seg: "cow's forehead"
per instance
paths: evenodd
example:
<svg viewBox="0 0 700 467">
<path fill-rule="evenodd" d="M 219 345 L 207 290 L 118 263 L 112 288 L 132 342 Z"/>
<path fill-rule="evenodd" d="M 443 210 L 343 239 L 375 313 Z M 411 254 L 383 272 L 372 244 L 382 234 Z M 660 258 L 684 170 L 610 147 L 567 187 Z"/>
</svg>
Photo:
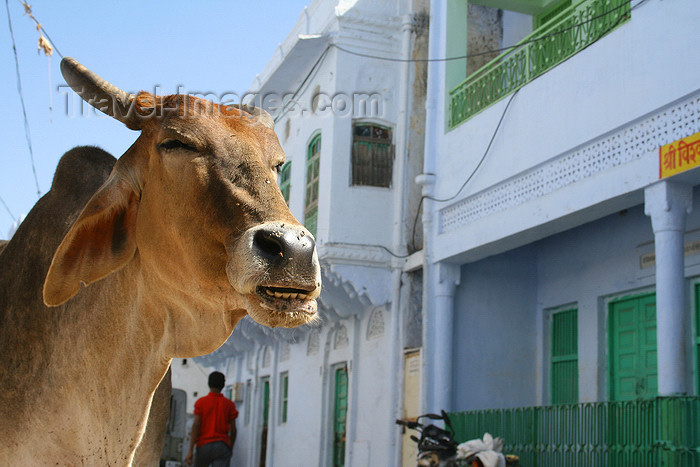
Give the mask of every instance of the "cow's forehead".
<svg viewBox="0 0 700 467">
<path fill-rule="evenodd" d="M 153 119 L 153 124 L 165 130 L 187 137 L 195 138 L 203 143 L 212 143 L 211 139 L 230 136 L 234 136 L 238 142 L 254 148 L 259 148 L 263 155 L 276 159 L 284 156 L 283 152 L 276 134 L 257 117 L 235 106 L 220 105 L 194 96 L 186 95 L 171 95 L 167 96 L 157 96 L 152 103 L 137 103 L 142 113 L 147 113 L 151 109 L 157 109 L 152 111 L 152 116 L 161 117 Z"/>
</svg>

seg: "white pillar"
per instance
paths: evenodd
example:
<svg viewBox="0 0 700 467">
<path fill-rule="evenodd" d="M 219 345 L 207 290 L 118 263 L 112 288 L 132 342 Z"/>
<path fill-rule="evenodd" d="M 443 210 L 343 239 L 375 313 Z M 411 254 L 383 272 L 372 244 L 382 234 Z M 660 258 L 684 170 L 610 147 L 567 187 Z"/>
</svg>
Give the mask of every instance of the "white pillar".
<svg viewBox="0 0 700 467">
<path fill-rule="evenodd" d="M 656 271 L 656 290 L 658 389 L 660 396 L 687 394 L 686 359 L 687 334 L 685 330 L 686 317 L 685 300 L 684 257 L 684 237 L 686 217 L 692 210 L 692 187 L 666 181 L 661 181 L 645 189 L 645 214 L 651 217 L 655 243 Z"/>
<path fill-rule="evenodd" d="M 441 410 L 449 411 L 452 407 L 452 389 L 453 382 L 452 373 L 454 353 L 453 349 L 454 337 L 454 301 L 456 288 L 460 280 L 460 266 L 446 263 L 436 263 L 435 268 L 435 300 L 433 329 L 434 333 L 432 341 L 434 346 L 431 365 L 432 369 L 432 391 L 433 399 L 430 405 L 431 412 L 437 413 Z"/>
</svg>

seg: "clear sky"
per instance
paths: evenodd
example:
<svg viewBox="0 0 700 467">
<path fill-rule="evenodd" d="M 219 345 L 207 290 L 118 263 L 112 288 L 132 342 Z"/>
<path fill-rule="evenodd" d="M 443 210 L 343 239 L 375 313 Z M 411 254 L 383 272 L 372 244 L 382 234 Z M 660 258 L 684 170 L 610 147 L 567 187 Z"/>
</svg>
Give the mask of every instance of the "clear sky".
<svg viewBox="0 0 700 467">
<path fill-rule="evenodd" d="M 183 89 L 190 92 L 235 93 L 239 95 L 245 93 L 297 21 L 304 7 L 311 0 L 217 0 L 198 2 L 179 0 L 118 1 L 94 0 L 36 0 L 29 2 L 33 12 L 63 55 L 73 57 L 113 84 L 129 92 L 158 89 L 158 94 L 172 94 Z M 91 112 L 76 113 L 74 105 L 80 100 L 67 90 L 59 69 L 60 57 L 55 53 L 50 59 L 37 53 L 38 33 L 32 20 L 24 15 L 24 8 L 18 0 L 8 0 L 19 62 L 19 68 L 39 187 L 42 195 L 48 191 L 58 159 L 65 151 L 77 145 L 97 145 L 118 157 L 133 143 L 138 135 L 117 121 Z M 5 2 L 1 2 L 0 27 L 0 126 L 2 134 L 0 193 L 12 214 L 0 203 L 0 239 L 6 238 L 15 218 L 29 211 L 38 198 L 24 127 L 24 120 L 18 91 L 15 62 Z"/>
</svg>

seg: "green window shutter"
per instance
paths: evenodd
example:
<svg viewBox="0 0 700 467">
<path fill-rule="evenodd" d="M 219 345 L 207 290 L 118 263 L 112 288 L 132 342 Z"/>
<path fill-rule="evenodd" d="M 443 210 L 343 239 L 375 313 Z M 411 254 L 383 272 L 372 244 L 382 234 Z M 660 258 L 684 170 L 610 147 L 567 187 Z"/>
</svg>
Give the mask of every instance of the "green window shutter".
<svg viewBox="0 0 700 467">
<path fill-rule="evenodd" d="M 578 403 L 578 340 L 577 309 L 569 309 L 564 311 L 557 312 L 552 314 L 551 333 L 551 372 L 550 376 L 551 388 L 551 404 Z"/>
<path fill-rule="evenodd" d="M 289 205 L 290 193 L 290 187 L 291 165 L 291 160 L 282 167 L 280 174 L 279 186 L 285 200 Z"/>
<path fill-rule="evenodd" d="M 266 428 L 268 427 L 269 416 L 270 398 L 270 382 L 268 377 L 263 380 L 263 427 Z"/>
<path fill-rule="evenodd" d="M 287 423 L 288 403 L 288 388 L 289 376 L 287 372 L 282 374 L 281 383 L 282 383 L 281 392 L 281 418 L 280 416 L 281 423 Z"/>
<path fill-rule="evenodd" d="M 319 178 L 320 170 L 321 136 L 320 134 L 313 138 L 308 148 L 306 166 L 306 182 L 305 199 L 304 222 L 307 229 L 316 237 L 317 227 L 318 205 Z"/>
<path fill-rule="evenodd" d="M 333 440 L 332 467 L 344 467 L 345 463 L 346 422 L 346 418 L 348 406 L 348 375 L 346 365 L 335 369 L 335 390 L 333 420 Z"/>
</svg>

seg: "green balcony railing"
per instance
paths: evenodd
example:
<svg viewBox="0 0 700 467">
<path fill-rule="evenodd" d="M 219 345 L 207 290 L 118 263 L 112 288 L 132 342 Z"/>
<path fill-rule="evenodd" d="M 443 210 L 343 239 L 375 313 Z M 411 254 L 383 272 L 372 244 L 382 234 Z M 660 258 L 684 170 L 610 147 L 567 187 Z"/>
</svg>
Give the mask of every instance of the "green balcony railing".
<svg viewBox="0 0 700 467">
<path fill-rule="evenodd" d="M 700 467 L 700 397 L 659 397 L 654 399 L 627 401 L 572 404 L 550 406 L 456 412 L 450 415 L 459 442 L 482 437 L 486 431 L 505 440 L 504 452 L 519 455 L 522 467 L 589 467 L 593 466 L 624 467 L 650 467 L 669 466 Z"/>
<path fill-rule="evenodd" d="M 630 18 L 630 0 L 583 0 L 562 11 L 551 20 L 518 43 L 515 47 L 497 57 L 472 74 L 464 81 L 451 91 L 449 97 L 449 127 L 453 128 L 526 84 L 563 61 L 587 47 Z"/>
</svg>

